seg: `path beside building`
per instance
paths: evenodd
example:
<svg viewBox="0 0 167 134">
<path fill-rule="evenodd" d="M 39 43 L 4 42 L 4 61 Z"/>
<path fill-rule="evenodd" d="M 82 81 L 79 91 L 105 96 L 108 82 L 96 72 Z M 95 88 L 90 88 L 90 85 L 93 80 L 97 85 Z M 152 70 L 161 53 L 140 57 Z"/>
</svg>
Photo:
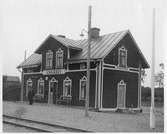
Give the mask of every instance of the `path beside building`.
<svg viewBox="0 0 167 134">
<path fill-rule="evenodd" d="M 89 111 L 89 113 L 90 117 L 86 118 L 85 116 L 84 118 L 84 109 L 75 107 L 65 106 L 60 106 L 44 104 L 39 104 L 35 103 L 33 106 L 27 104 L 29 103 L 22 102 L 24 103 L 19 102 L 15 103 L 16 102 L 10 102 L 4 101 L 3 104 L 3 114 L 6 114 L 33 120 L 44 122 L 76 128 L 85 130 L 89 131 L 100 132 L 153 132 L 151 131 L 159 132 L 163 132 L 164 130 L 164 116 L 163 112 L 160 111 L 162 110 L 156 110 L 156 129 L 152 131 L 149 127 L 149 116 L 148 109 L 145 108 L 143 113 L 134 114 L 122 113 L 106 112 L 108 113 L 102 112 L 97 112 Z"/>
</svg>

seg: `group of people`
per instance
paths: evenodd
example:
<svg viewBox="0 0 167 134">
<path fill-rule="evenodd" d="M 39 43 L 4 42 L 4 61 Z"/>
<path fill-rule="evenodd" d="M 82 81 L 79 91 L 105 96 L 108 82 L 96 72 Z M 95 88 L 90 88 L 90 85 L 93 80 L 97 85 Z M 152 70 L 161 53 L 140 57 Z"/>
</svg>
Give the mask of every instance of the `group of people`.
<svg viewBox="0 0 167 134">
<path fill-rule="evenodd" d="M 34 101 L 35 92 L 34 89 L 30 89 L 28 92 L 28 96 L 29 104 L 32 105 Z"/>
</svg>

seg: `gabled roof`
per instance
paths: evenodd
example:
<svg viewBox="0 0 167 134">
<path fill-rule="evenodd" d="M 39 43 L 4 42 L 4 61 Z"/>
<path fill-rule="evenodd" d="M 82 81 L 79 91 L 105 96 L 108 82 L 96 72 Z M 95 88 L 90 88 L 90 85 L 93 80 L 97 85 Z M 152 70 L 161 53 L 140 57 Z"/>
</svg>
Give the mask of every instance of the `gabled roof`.
<svg viewBox="0 0 167 134">
<path fill-rule="evenodd" d="M 119 42 L 122 39 L 129 33 L 129 34 L 134 42 L 144 62 L 144 66 L 148 69 L 149 65 L 146 60 L 144 56 L 137 45 L 129 30 L 124 30 L 126 31 L 115 32 L 117 33 L 112 33 L 100 36 L 98 39 L 92 39 L 91 42 L 91 59 L 101 59 L 108 55 L 112 50 Z M 50 37 L 54 38 L 55 39 L 61 43 L 63 45 L 73 49 L 80 50 L 80 52 L 74 56 L 69 59 L 69 61 L 75 61 L 88 59 L 87 58 L 88 41 L 87 39 L 79 40 L 74 40 L 66 38 L 55 36 L 57 35 L 50 35 L 47 39 Z M 17 67 L 25 66 L 34 65 L 39 65 L 41 61 L 42 63 L 42 59 L 41 55 L 34 53 L 34 54 L 30 56 L 27 60 Z M 35 52 L 40 48 L 43 43 L 42 43 Z M 46 41 L 45 39 L 44 43 Z"/>
<path fill-rule="evenodd" d="M 42 55 L 40 54 L 34 53 L 24 61 L 19 65 L 18 64 L 17 68 L 23 67 L 21 68 L 28 67 L 39 66 L 41 64 L 42 60 Z"/>
<path fill-rule="evenodd" d="M 114 33 L 103 35 L 101 36 L 97 39 L 95 39 L 91 40 L 91 56 L 90 54 L 91 59 L 95 59 L 104 58 L 106 54 L 110 52 L 113 47 L 125 36 L 128 31 L 127 29 L 126 31 L 122 31 Z M 85 40 L 80 40 L 77 42 L 77 46 L 81 48 L 82 48 L 82 52 L 80 52 L 77 56 L 76 54 L 74 58 L 73 56 L 70 60 L 75 60 L 86 59 L 87 57 L 88 41 L 87 39 L 83 39 Z"/>
<path fill-rule="evenodd" d="M 38 53 L 38 51 L 49 38 L 53 38 L 59 42 L 66 47 L 67 47 L 78 50 L 83 50 L 81 48 L 76 45 L 75 45 L 77 41 L 71 39 L 65 38 L 50 34 L 41 44 L 35 51 L 35 53 Z"/>
<path fill-rule="evenodd" d="M 63 37 L 55 36 L 56 35 L 51 35 L 51 37 L 52 37 L 58 41 L 65 46 L 70 47 L 68 48 L 72 48 L 78 50 L 82 50 L 82 48 L 78 46 L 79 41 L 78 40 L 74 40 Z"/>
</svg>

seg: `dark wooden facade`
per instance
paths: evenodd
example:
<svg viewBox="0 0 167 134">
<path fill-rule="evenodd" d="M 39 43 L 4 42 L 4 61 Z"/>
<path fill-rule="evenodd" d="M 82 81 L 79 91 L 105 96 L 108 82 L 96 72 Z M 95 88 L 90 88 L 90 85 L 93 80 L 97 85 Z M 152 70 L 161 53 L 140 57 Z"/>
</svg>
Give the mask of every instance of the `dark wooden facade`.
<svg viewBox="0 0 167 134">
<path fill-rule="evenodd" d="M 130 33 L 127 33 L 114 47 L 109 53 L 106 53 L 105 57 L 98 59 L 93 59 L 91 62 L 90 88 L 89 94 L 90 96 L 89 102 L 89 106 L 99 110 L 118 110 L 118 83 L 123 80 L 126 84 L 125 101 L 125 108 L 140 109 L 141 93 L 141 68 L 146 64 L 142 57 L 140 52 L 137 47 L 136 43 Z M 76 61 L 68 63 L 68 60 L 73 56 L 81 51 L 77 49 L 68 47 L 51 37 L 48 37 L 40 47 L 35 52 L 42 55 L 42 62 L 40 66 L 32 68 L 23 68 L 24 74 L 24 100 L 27 100 L 26 93 L 26 85 L 27 80 L 31 79 L 33 83 L 32 85 L 33 89 L 37 92 L 37 87 L 38 81 L 41 77 L 44 81 L 44 96 L 40 101 L 48 103 L 48 95 L 50 86 L 49 85 L 49 81 L 53 78 L 57 80 L 58 88 L 53 91 L 54 94 L 53 101 L 54 104 L 58 98 L 63 95 L 63 82 L 67 77 L 72 81 L 71 93 L 72 99 L 71 104 L 78 106 L 84 106 L 85 101 L 79 99 L 80 80 L 86 75 L 86 69 L 80 69 L 81 64 L 86 64 L 86 60 Z M 59 47 L 63 50 L 64 54 L 63 63 L 63 68 L 65 71 L 65 73 L 59 74 L 44 74 L 43 72 L 47 70 L 46 67 L 46 53 L 48 50 L 52 50 L 54 56 Z M 123 46 L 127 51 L 127 67 L 123 68 L 118 66 L 118 56 L 119 48 Z M 56 60 L 53 55 L 53 68 L 55 71 L 55 64 Z"/>
</svg>

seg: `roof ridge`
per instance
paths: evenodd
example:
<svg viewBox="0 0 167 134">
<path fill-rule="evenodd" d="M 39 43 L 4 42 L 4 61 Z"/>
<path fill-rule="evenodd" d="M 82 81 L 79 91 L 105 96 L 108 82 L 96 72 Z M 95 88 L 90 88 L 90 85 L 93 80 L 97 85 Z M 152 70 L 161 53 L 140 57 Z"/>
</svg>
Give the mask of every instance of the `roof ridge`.
<svg viewBox="0 0 167 134">
<path fill-rule="evenodd" d="M 60 37 L 57 35 L 55 35 L 51 34 L 51 36 L 62 39 L 67 39 L 75 41 L 80 41 L 89 40 L 87 39 L 77 39 L 77 40 L 65 37 Z M 106 36 L 107 35 L 114 34 L 118 33 L 125 32 L 129 31 L 129 29 L 125 29 L 127 30 L 123 30 L 115 32 L 104 34 L 100 35 L 100 37 Z"/>
</svg>

